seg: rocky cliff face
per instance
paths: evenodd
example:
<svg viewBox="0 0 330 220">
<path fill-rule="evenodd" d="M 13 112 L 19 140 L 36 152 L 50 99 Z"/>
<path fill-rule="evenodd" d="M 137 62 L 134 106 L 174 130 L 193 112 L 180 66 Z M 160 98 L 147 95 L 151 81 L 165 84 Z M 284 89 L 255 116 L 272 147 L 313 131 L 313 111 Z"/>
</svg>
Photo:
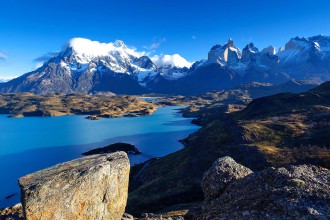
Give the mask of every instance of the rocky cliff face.
<svg viewBox="0 0 330 220">
<path fill-rule="evenodd" d="M 106 154 L 89 156 L 64 163 L 30 174 L 19 179 L 21 191 L 24 214 L 27 220 L 47 220 L 51 219 L 66 220 L 74 219 L 79 220 L 97 219 L 102 220 L 117 220 L 121 218 L 124 212 L 127 198 L 129 174 L 130 167 L 127 155 L 123 151 L 111 154 Z"/>
<path fill-rule="evenodd" d="M 330 215 L 330 171 L 327 169 L 311 165 L 290 166 L 283 168 L 269 168 L 263 171 L 252 173 L 246 172 L 248 169 L 238 164 L 234 163 L 232 159 L 226 158 L 222 158 L 216 162 L 205 174 L 203 182 L 208 182 L 209 184 L 201 184 L 206 197 L 201 214 L 194 217 L 197 219 L 329 219 Z M 209 187 L 212 186 L 220 186 L 222 192 L 216 197 L 210 198 L 210 195 L 215 195 L 219 193 L 219 187 Z M 232 181 L 224 181 L 229 178 Z M 225 174 L 227 175 L 219 175 L 219 173 Z M 237 175 L 237 173 L 243 174 L 245 175 Z"/>
</svg>

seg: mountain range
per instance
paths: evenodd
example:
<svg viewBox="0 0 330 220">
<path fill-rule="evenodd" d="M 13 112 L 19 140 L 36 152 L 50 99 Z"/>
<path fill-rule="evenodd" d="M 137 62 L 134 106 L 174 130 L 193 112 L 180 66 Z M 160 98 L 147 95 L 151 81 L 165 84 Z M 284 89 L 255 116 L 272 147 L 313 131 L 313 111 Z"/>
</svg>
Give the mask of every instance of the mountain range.
<svg viewBox="0 0 330 220">
<path fill-rule="evenodd" d="M 320 82 L 330 80 L 330 37 L 320 35 L 308 38 L 302 38 L 296 37 L 289 40 L 284 49 L 280 48 L 277 52 L 273 45 L 260 50 L 251 42 L 241 50 L 235 46 L 234 41 L 230 38 L 226 44 L 213 46 L 208 53 L 207 59 L 195 62 L 191 67 L 178 66 L 174 64 L 156 65 L 152 58 L 143 53 L 139 53 L 125 45 L 122 41 L 118 40 L 113 43 L 101 43 L 81 38 L 74 38 L 58 53 L 47 61 L 40 67 L 34 71 L 25 74 L 15 79 L 0 84 L 0 92 L 32 92 L 38 94 L 65 93 L 83 93 L 112 92 L 118 94 L 134 94 L 157 93 L 191 95 L 198 94 L 214 90 L 233 88 L 241 84 L 252 82 L 271 83 L 276 84 L 285 82 L 289 80 L 309 80 Z"/>
</svg>

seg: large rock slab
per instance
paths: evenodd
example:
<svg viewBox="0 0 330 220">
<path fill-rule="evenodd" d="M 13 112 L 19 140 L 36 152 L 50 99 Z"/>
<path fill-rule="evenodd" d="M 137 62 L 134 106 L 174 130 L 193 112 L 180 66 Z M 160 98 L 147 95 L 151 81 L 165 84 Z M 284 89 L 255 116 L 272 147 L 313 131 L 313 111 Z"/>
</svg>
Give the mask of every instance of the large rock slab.
<svg viewBox="0 0 330 220">
<path fill-rule="evenodd" d="M 250 169 L 238 163 L 230 157 L 226 156 L 227 157 L 220 158 L 215 161 L 210 169 L 206 171 L 203 177 L 202 182 L 202 188 L 204 195 L 206 199 L 210 199 L 219 196 L 226 188 L 229 184 L 252 173 Z"/>
<path fill-rule="evenodd" d="M 128 193 L 128 185 L 130 165 L 126 152 L 117 152 L 112 154 L 94 155 L 77 159 L 64 163 L 30 174 L 19 179 L 19 184 L 21 188 L 22 201 L 24 214 L 27 220 L 58 220 L 87 220 L 91 219 L 96 220 L 100 220 L 104 219 L 111 220 L 116 220 L 121 219 L 125 209 Z"/>
<path fill-rule="evenodd" d="M 203 208 L 202 214 L 196 217 L 196 219 L 330 219 L 330 170 L 312 165 L 300 165 L 298 166 L 291 166 L 283 168 L 269 168 L 263 171 L 253 173 L 230 184 L 221 195 L 211 200 L 205 200 Z"/>
</svg>

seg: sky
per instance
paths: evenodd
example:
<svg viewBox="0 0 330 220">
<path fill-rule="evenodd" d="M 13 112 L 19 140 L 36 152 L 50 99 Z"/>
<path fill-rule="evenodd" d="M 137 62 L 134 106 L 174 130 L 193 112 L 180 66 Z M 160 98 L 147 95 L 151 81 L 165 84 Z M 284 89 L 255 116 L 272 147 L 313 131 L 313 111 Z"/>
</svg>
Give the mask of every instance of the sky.
<svg viewBox="0 0 330 220">
<path fill-rule="evenodd" d="M 207 58 L 207 53 L 213 45 L 226 43 L 229 38 L 233 38 L 236 46 L 242 49 L 247 43 L 252 42 L 260 49 L 270 45 L 277 47 L 284 46 L 289 39 L 296 36 L 308 37 L 320 34 L 330 35 L 330 0 L 201 0 L 95 0 L 91 1 L 83 0 L 0 0 L 0 78 L 21 75 L 35 69 L 41 56 L 57 51 L 72 38 L 79 37 L 101 42 L 113 42 L 118 39 L 123 40 L 127 46 L 134 47 L 139 51 L 145 51 L 154 56 L 158 55 L 179 54 L 187 60 L 191 62 Z"/>
</svg>

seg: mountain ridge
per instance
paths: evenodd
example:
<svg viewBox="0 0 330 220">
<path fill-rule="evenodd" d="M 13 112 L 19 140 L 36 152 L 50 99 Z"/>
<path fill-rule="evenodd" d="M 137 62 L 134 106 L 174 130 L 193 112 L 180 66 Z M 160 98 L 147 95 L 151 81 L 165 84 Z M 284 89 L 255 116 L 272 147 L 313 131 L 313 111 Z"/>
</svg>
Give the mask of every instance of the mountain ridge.
<svg viewBox="0 0 330 220">
<path fill-rule="evenodd" d="M 322 82 L 330 79 L 330 37 L 320 35 L 308 38 L 302 38 L 296 37 L 289 40 L 284 49 L 277 52 L 273 45 L 260 50 L 251 42 L 242 50 L 235 46 L 234 41 L 230 38 L 226 44 L 213 46 L 209 51 L 207 59 L 195 62 L 191 67 L 176 66 L 172 64 L 156 65 L 154 58 L 130 48 L 122 41 L 118 40 L 112 43 L 101 43 L 81 38 L 74 38 L 55 56 L 51 58 L 35 71 L 30 72 L 10 81 L 0 85 L 0 92 L 31 92 L 39 94 L 64 93 L 90 93 L 107 91 L 122 94 L 132 94 L 157 93 L 191 95 L 204 93 L 212 90 L 229 89 L 244 83 L 256 82 L 277 84 L 292 80 L 310 80 Z"/>
</svg>

